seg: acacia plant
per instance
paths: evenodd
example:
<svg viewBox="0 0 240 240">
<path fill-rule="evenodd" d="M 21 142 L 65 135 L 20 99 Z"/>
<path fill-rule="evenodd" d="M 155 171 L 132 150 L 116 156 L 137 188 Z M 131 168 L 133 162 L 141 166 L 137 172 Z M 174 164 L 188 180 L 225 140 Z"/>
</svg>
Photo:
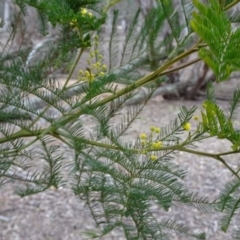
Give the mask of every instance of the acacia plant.
<svg viewBox="0 0 240 240">
<path fill-rule="evenodd" d="M 37 9 L 42 32 L 47 33 L 47 21 L 59 28 L 58 37 L 44 42 L 41 46 L 37 46 L 29 53 L 25 48 L 20 48 L 17 55 L 11 52 L 11 45 L 16 29 L 10 29 L 8 42 L 1 44 L 0 65 L 0 105 L 0 175 L 1 185 L 14 181 L 18 183 L 17 193 L 22 197 L 44 191 L 51 187 L 57 188 L 64 184 L 72 188 L 74 192 L 88 207 L 98 227 L 96 231 L 87 232 L 92 237 L 101 237 L 116 229 L 121 230 L 126 239 L 172 239 L 172 232 L 199 239 L 205 239 L 206 235 L 202 232 L 196 233 L 172 221 L 164 221 L 155 218 L 151 210 L 152 203 L 165 210 L 180 202 L 192 207 L 223 211 L 225 215 L 221 222 L 223 231 L 227 231 L 233 217 L 238 211 L 240 199 L 239 191 L 240 181 L 239 170 L 234 170 L 224 159 L 225 155 L 239 153 L 240 135 L 234 124 L 240 99 L 240 89 L 234 92 L 230 105 L 229 112 L 225 112 L 219 107 L 214 98 L 214 90 L 211 85 L 200 117 L 194 116 L 195 107 L 189 109 L 182 107 L 177 118 L 167 126 L 149 126 L 151 134 L 139 133 L 139 138 L 132 142 L 123 141 L 122 137 L 161 83 L 165 81 L 168 74 L 202 60 L 215 72 L 217 82 L 228 80 L 231 73 L 240 69 L 240 58 L 236 50 L 240 49 L 240 29 L 232 29 L 232 22 L 239 22 L 239 12 L 231 11 L 238 1 L 234 0 L 210 0 L 203 4 L 200 0 L 181 0 L 184 19 L 184 26 L 178 22 L 178 12 L 174 10 L 174 0 L 159 0 L 146 17 L 139 28 L 140 10 L 137 10 L 128 28 L 119 61 L 117 27 L 118 11 L 114 11 L 110 33 L 108 63 L 105 64 L 102 52 L 103 37 L 102 28 L 112 7 L 118 4 L 120 0 L 105 1 L 91 0 L 43 0 L 39 1 L 25 0 L 15 0 L 22 14 L 27 14 L 25 6 L 29 5 Z M 182 180 L 187 172 L 171 161 L 176 153 L 181 151 L 208 157 L 223 164 L 233 174 L 234 179 L 227 183 L 218 199 L 214 203 L 198 197 L 183 186 Z M 233 149 L 216 154 L 207 153 L 195 148 L 195 143 L 211 137 L 230 140 Z M 124 116 L 120 112 L 138 92 L 139 88 L 148 85 L 143 103 L 127 107 Z M 63 85 L 54 74 L 67 61 L 71 63 L 68 75 Z M 161 39 L 161 33 L 166 20 L 169 24 L 172 34 L 166 39 Z M 152 52 L 159 54 L 154 54 L 155 68 L 153 72 L 142 71 L 151 61 Z M 89 55 L 84 69 L 78 69 L 82 56 L 88 51 Z M 193 131 L 189 122 L 192 117 L 199 120 L 197 128 Z M 177 63 L 195 53 L 199 56 L 194 60 Z M 94 124 L 86 127 L 84 119 L 90 116 Z M 74 83 L 70 81 L 76 69 L 78 73 L 78 81 Z M 174 41 L 174 47 L 165 47 L 168 41 Z M 72 156 L 62 154 L 66 149 L 71 150 Z M 116 86 L 116 82 L 125 85 L 120 91 Z M 181 34 L 183 26 L 186 31 L 185 36 Z M 240 232 L 235 235 L 240 239 Z"/>
</svg>

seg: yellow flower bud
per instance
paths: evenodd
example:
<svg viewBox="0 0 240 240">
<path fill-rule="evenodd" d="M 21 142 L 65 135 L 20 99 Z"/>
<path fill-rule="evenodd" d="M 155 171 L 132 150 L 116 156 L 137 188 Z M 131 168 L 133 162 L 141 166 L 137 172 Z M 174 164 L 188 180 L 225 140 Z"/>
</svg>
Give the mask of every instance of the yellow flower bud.
<svg viewBox="0 0 240 240">
<path fill-rule="evenodd" d="M 160 141 L 156 142 L 153 142 L 152 145 L 153 148 L 158 148 L 162 147 L 162 142 Z"/>
<path fill-rule="evenodd" d="M 75 23 L 74 22 L 70 22 L 70 27 L 74 27 L 75 25 Z"/>
<path fill-rule="evenodd" d="M 153 126 L 151 126 L 150 129 L 153 133 L 155 131 L 155 127 Z"/>
<path fill-rule="evenodd" d="M 199 119 L 199 116 L 196 115 L 192 118 L 196 121 L 200 120 Z"/>
<path fill-rule="evenodd" d="M 84 15 L 86 15 L 88 13 L 87 9 L 83 8 L 81 10 L 81 14 Z"/>
<path fill-rule="evenodd" d="M 86 78 L 87 77 L 91 76 L 90 75 L 89 71 L 85 71 Z"/>
<path fill-rule="evenodd" d="M 189 122 L 185 124 L 184 123 L 183 128 L 184 130 L 189 131 L 191 128 L 191 124 Z"/>
<path fill-rule="evenodd" d="M 157 156 L 155 155 L 151 155 L 150 158 L 152 161 L 156 161 L 157 160 Z"/>
<path fill-rule="evenodd" d="M 105 70 L 107 69 L 107 67 L 104 63 L 104 65 L 102 65 L 102 69 Z"/>
<path fill-rule="evenodd" d="M 156 127 L 154 131 L 156 132 L 154 133 L 160 133 L 161 129 L 157 127 Z"/>
<path fill-rule="evenodd" d="M 141 133 L 139 137 L 141 138 L 139 139 L 146 139 L 147 137 L 147 135 L 143 133 L 142 134 Z"/>
</svg>

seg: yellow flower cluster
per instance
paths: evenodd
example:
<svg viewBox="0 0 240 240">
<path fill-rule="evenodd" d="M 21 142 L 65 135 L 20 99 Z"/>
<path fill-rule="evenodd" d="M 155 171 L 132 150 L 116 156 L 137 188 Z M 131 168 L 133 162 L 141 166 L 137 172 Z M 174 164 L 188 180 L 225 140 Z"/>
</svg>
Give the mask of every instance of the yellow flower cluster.
<svg viewBox="0 0 240 240">
<path fill-rule="evenodd" d="M 139 136 L 142 148 L 141 154 L 147 155 L 147 152 L 151 149 L 158 149 L 162 147 L 162 145 L 163 145 L 161 141 L 159 141 L 159 134 L 161 131 L 161 129 L 157 127 L 153 126 L 150 127 L 151 132 L 149 136 L 148 136 L 144 133 L 140 134 Z M 149 160 L 155 161 L 157 160 L 157 156 L 154 154 L 149 155 L 147 156 L 151 159 Z"/>
<path fill-rule="evenodd" d="M 91 18 L 93 17 L 92 13 L 91 13 L 85 8 L 81 8 L 78 14 L 82 15 L 80 16 L 86 18 Z M 73 29 L 78 30 L 80 29 L 78 23 L 78 21 L 76 17 L 74 17 L 70 23 L 70 25 Z"/>
<path fill-rule="evenodd" d="M 90 13 L 87 9 L 83 8 L 80 10 L 81 15 L 85 17 L 87 16 L 92 17 L 92 13 Z"/>
<path fill-rule="evenodd" d="M 141 133 L 143 134 L 139 134 L 141 135 L 139 136 L 141 140 L 145 140 L 147 137 L 148 136 L 144 133 Z"/>
<path fill-rule="evenodd" d="M 153 142 L 152 145 L 152 147 L 156 149 L 162 147 L 162 142 L 160 141 L 156 141 L 158 142 Z"/>
<path fill-rule="evenodd" d="M 150 127 L 151 132 L 160 133 L 161 129 L 157 127 L 153 126 Z"/>
<path fill-rule="evenodd" d="M 103 59 L 103 57 L 99 52 L 98 50 L 91 50 L 88 58 L 87 61 L 88 66 L 86 71 L 80 70 L 79 69 L 78 76 L 78 80 L 81 81 L 86 81 L 90 83 L 93 82 L 96 77 L 102 77 L 104 76 L 107 69 L 107 67 L 106 65 L 102 63 Z M 99 43 L 98 40 L 98 36 L 95 36 L 93 45 L 95 48 L 96 49 Z"/>
</svg>

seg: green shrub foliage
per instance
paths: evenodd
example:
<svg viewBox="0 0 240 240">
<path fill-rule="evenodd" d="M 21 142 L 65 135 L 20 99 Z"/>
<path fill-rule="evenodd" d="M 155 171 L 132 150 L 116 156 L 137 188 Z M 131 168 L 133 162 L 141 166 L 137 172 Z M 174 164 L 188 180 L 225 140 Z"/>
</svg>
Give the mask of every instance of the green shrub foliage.
<svg viewBox="0 0 240 240">
<path fill-rule="evenodd" d="M 150 209 L 153 204 L 166 211 L 173 205 L 183 204 L 206 211 L 221 211 L 225 214 L 221 221 L 222 230 L 226 232 L 235 215 L 239 213 L 240 200 L 239 189 L 240 181 L 239 170 L 233 170 L 223 156 L 239 153 L 240 147 L 240 132 L 235 127 L 234 122 L 237 118 L 240 99 L 240 90 L 236 89 L 230 102 L 228 112 L 221 109 L 215 99 L 213 86 L 209 85 L 207 98 L 203 105 L 201 116 L 195 116 L 196 107 L 189 109 L 182 107 L 177 117 L 166 126 L 149 126 L 150 134 L 140 133 L 138 138 L 133 142 L 127 142 L 122 137 L 156 90 L 156 82 L 161 85 L 166 79 L 166 72 L 170 73 L 180 69 L 174 64 L 194 53 L 198 53 L 198 61 L 202 60 L 213 70 L 218 81 L 226 81 L 234 71 L 238 71 L 240 66 L 239 50 L 240 46 L 240 28 L 233 29 L 232 24 L 239 21 L 239 12 L 232 11 L 238 1 L 229 0 L 225 1 L 209 0 L 203 4 L 200 0 L 180 0 L 182 12 L 175 11 L 174 0 L 158 0 L 145 19 L 141 21 L 141 10 L 137 8 L 127 30 L 122 49 L 119 49 L 119 34 L 117 29 L 119 16 L 119 11 L 114 9 L 109 37 L 108 52 L 109 65 L 105 65 L 102 53 L 104 34 L 102 28 L 112 7 L 116 6 L 122 1 L 74 0 L 15 0 L 21 14 L 27 14 L 27 5 L 36 8 L 42 33 L 48 33 L 48 22 L 59 29 L 58 37 L 49 39 L 29 50 L 22 47 L 15 53 L 11 52 L 11 41 L 17 29 L 9 29 L 9 39 L 5 44 L 1 43 L 0 68 L 0 185 L 9 184 L 9 180 L 17 182 L 17 193 L 22 197 L 44 191 L 51 187 L 70 186 L 78 198 L 85 203 L 97 225 L 97 229 L 86 232 L 90 238 L 101 237 L 116 229 L 120 230 L 126 239 L 173 239 L 174 234 L 183 234 L 188 239 L 206 239 L 206 233 L 196 232 L 172 220 L 158 220 Z M 185 152 L 219 161 L 233 174 L 234 179 L 227 182 L 218 199 L 212 203 L 185 188 L 183 182 L 187 172 L 172 161 L 178 152 Z M 208 138 L 228 139 L 233 148 L 220 153 L 205 153 L 194 144 Z M 123 116 L 121 110 L 138 92 L 141 86 L 148 86 L 143 102 L 127 108 Z M 70 63 L 68 74 L 63 85 L 54 75 L 66 62 Z M 63 153 L 62 146 L 70 150 L 72 155 L 68 169 L 68 182 L 64 176 L 67 158 Z M 89 134 L 82 117 L 91 117 L 95 123 Z M 76 69 L 85 52 L 90 52 L 84 69 Z M 172 33 L 164 39 L 160 37 L 166 21 Z M 192 131 L 190 121 L 194 117 L 198 122 L 197 129 Z M 78 81 L 72 84 L 70 80 L 78 70 Z M 180 24 L 179 17 L 182 13 L 184 17 L 184 25 Z M 185 62 L 180 68 L 188 66 L 195 62 Z M 116 88 L 116 84 L 124 84 L 123 89 Z M 233 237 L 240 239 L 239 229 Z M 186 31 L 185 36 L 180 35 L 184 27 Z M 169 47 L 169 41 L 176 43 Z M 155 71 L 141 71 L 149 68 Z M 116 126 L 114 119 L 118 121 Z"/>
</svg>

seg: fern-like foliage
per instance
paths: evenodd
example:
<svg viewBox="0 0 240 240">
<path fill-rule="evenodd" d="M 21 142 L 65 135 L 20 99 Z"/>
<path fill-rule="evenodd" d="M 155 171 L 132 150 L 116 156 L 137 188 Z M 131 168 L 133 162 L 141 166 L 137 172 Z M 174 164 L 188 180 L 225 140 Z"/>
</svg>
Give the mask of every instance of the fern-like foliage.
<svg viewBox="0 0 240 240">
<path fill-rule="evenodd" d="M 208 91 L 208 98 L 209 99 L 204 102 L 203 106 L 206 110 L 201 112 L 202 118 L 202 126 L 204 130 L 204 131 L 208 131 L 211 135 L 219 137 L 217 138 L 228 139 L 232 144 L 232 149 L 236 151 L 239 147 L 240 143 L 240 139 L 239 130 L 235 129 L 234 122 L 236 119 L 238 115 L 239 97 L 239 89 L 235 89 L 232 100 L 230 101 L 229 112 L 230 113 L 225 113 L 217 104 L 214 96 L 214 92 L 212 87 L 210 87 Z"/>
<path fill-rule="evenodd" d="M 239 115 L 239 111 L 240 95 L 240 90 L 239 88 L 234 91 L 233 96 L 230 103 L 230 109 L 229 118 L 233 120 L 233 121 L 237 120 L 237 118 Z"/>
<path fill-rule="evenodd" d="M 101 233 L 95 232 L 88 232 L 91 236 L 100 237 L 108 234 L 114 229 L 121 230 L 127 239 L 169 239 L 173 238 L 172 231 L 197 239 L 204 239 L 207 237 L 202 233 L 190 233 L 189 229 L 178 224 L 172 221 L 162 221 L 154 217 L 150 207 L 153 203 L 166 210 L 174 203 L 181 202 L 204 209 L 208 209 L 211 204 L 205 199 L 201 199 L 194 195 L 188 193 L 179 180 L 184 178 L 185 172 L 179 169 L 178 166 L 170 162 L 174 153 L 173 151 L 161 151 L 158 155 L 158 161 L 151 161 L 148 156 L 142 155 L 138 150 L 141 145 L 137 140 L 135 144 L 125 144 L 119 137 L 123 132 L 125 127 L 121 128 L 107 135 L 108 139 L 102 138 L 104 143 L 111 144 L 113 149 L 104 150 L 100 147 L 93 147 L 87 155 L 85 150 L 79 152 L 78 171 L 76 175 L 76 186 L 74 189 L 76 195 L 86 202 L 94 219 L 101 230 Z M 177 119 L 167 127 L 162 129 L 159 139 L 167 145 L 178 140 L 177 136 L 182 130 L 182 125 L 190 120 L 195 108 L 189 111 L 183 108 Z M 128 126 L 136 116 L 134 112 L 138 113 L 138 109 L 128 111 L 127 117 L 124 117 L 121 126 Z M 113 150 L 115 146 L 119 150 Z"/>
<path fill-rule="evenodd" d="M 202 122 L 198 124 L 197 130 L 188 133 L 184 141 L 181 134 L 190 130 L 190 122 L 196 109 L 183 107 L 175 120 L 165 127 L 153 130 L 148 138 L 144 134 L 145 141 L 140 137 L 129 141 L 125 141 L 124 134 L 142 110 L 157 88 L 152 83 L 146 91 L 144 103 L 124 109 L 125 105 L 140 86 L 160 78 L 164 72 L 181 58 L 174 58 L 186 41 L 180 37 L 182 29 L 178 20 L 179 13 L 174 9 L 173 1 L 160 1 L 156 7 L 151 10 L 139 30 L 140 14 L 138 9 L 134 15 L 123 42 L 122 54 L 120 54 L 117 28 L 118 12 L 114 12 L 110 31 L 108 71 L 104 72 L 108 67 L 101 64 L 102 55 L 91 57 L 99 52 L 96 32 L 100 32 L 101 27 L 107 15 L 100 1 L 77 1 L 69 0 L 35 1 L 25 0 L 17 2 L 23 14 L 27 14 L 26 3 L 38 9 L 42 32 L 46 31 L 46 19 L 54 25 L 61 25 L 57 38 L 49 39 L 34 47 L 28 56 L 26 49 L 20 49 L 18 56 L 11 53 L 9 42 L 2 49 L 0 59 L 0 185 L 13 180 L 18 182 L 18 193 L 21 197 L 44 191 L 51 187 L 57 188 L 62 185 L 72 183 L 71 187 L 79 198 L 85 202 L 99 229 L 88 233 L 93 237 L 101 237 L 116 229 L 121 231 L 126 239 L 173 239 L 175 234 L 196 239 L 206 239 L 206 233 L 196 233 L 173 220 L 164 220 L 154 215 L 151 206 L 156 205 L 160 209 L 167 211 L 174 205 L 183 204 L 206 211 L 212 210 L 215 204 L 186 189 L 183 183 L 186 172 L 171 160 L 181 151 L 201 154 L 193 150 L 196 142 L 212 135 L 231 141 L 233 151 L 239 151 L 240 141 L 240 132 L 235 130 L 233 121 L 236 117 L 239 100 L 239 89 L 235 92 L 227 115 L 216 103 L 213 90 L 209 88 L 208 98 L 204 104 L 205 110 L 202 111 Z M 187 31 L 187 38 L 191 33 L 190 25 L 210 47 L 200 51 L 200 56 L 207 52 L 209 57 L 207 61 L 220 79 L 224 79 L 238 67 L 238 59 L 233 53 L 233 45 L 238 43 L 239 30 L 232 32 L 229 20 L 224 14 L 222 7 L 212 0 L 210 6 L 193 1 L 199 13 L 195 13 L 191 21 L 192 1 L 181 0 Z M 222 211 L 227 211 L 222 223 L 224 232 L 238 208 L 238 179 L 227 186 L 218 203 Z M 73 85 L 69 83 L 80 57 L 90 48 L 90 53 L 87 62 L 90 67 L 85 69 L 78 69 L 81 76 Z M 76 57 L 66 81 L 62 84 L 54 74 L 66 61 L 70 61 L 74 54 Z M 172 35 L 167 39 L 159 39 L 165 20 L 170 24 Z M 142 70 L 147 64 L 149 68 L 158 70 L 147 75 Z M 177 43 L 176 49 L 168 46 L 173 37 Z M 127 84 L 123 89 L 117 90 L 115 83 Z M 94 66 L 99 71 L 95 75 L 90 68 Z M 220 43 L 216 43 L 216 37 L 220 37 Z M 108 1 L 110 5 L 119 1 Z M 72 155 L 64 156 L 70 150 Z M 91 63 L 95 57 L 96 63 Z M 160 64 L 165 64 L 161 70 Z M 71 182 L 73 176 L 75 181 Z"/>
<path fill-rule="evenodd" d="M 179 44 L 180 40 L 181 27 L 179 21 L 179 14 L 177 10 L 174 7 L 173 1 L 160 1 L 158 2 L 162 4 L 163 11 L 164 9 L 165 16 L 166 16 L 170 27 L 173 35 L 177 43 Z"/>
<path fill-rule="evenodd" d="M 232 148 L 234 152 L 239 153 L 239 138 L 240 140 L 239 130 L 235 129 L 234 122 L 237 118 L 239 116 L 238 112 L 239 98 L 239 89 L 236 89 L 233 94 L 232 100 L 230 102 L 229 113 L 224 113 L 217 104 L 214 95 L 214 91 L 212 85 L 208 88 L 208 99 L 203 105 L 206 112 L 202 111 L 202 126 L 204 130 L 210 133 L 210 135 L 216 136 L 219 138 L 223 138 L 229 140 L 232 144 Z M 232 180 L 228 180 L 221 193 L 218 199 L 214 204 L 216 208 L 224 213 L 224 215 L 220 222 L 221 228 L 225 233 L 229 228 L 231 223 L 236 216 L 239 215 L 240 202 L 239 187 L 240 182 L 238 174 L 233 171 L 235 176 Z M 235 231 L 232 239 L 239 239 L 239 231 Z M 220 159 L 223 163 L 224 163 L 224 159 Z M 240 171 L 238 169 L 237 173 Z"/>
<path fill-rule="evenodd" d="M 181 0 L 181 7 L 183 8 L 183 12 L 185 20 L 186 25 L 188 30 L 188 34 L 192 32 L 192 30 L 190 26 L 190 22 L 192 18 L 192 12 L 194 8 L 193 2 L 190 0 Z"/>
<path fill-rule="evenodd" d="M 132 18 L 122 44 L 119 39 L 120 33 L 117 32 L 117 27 L 118 14 L 115 10 L 113 14 L 112 26 L 109 43 L 109 70 L 120 69 L 124 67 L 125 71 L 117 81 L 126 84 L 132 83 L 143 76 L 142 71 L 143 69 L 148 71 L 155 69 L 168 58 L 169 52 L 173 50 L 171 43 L 174 35 L 170 33 L 168 37 L 162 35 L 165 18 L 165 14 L 160 3 L 150 10 L 144 21 L 141 19 L 140 10 L 138 9 Z M 133 71 L 126 71 L 130 68 L 135 70 Z M 124 80 L 125 75 L 128 81 Z M 142 25 L 138 24 L 143 21 Z M 122 45 L 121 49 L 119 46 Z"/>
<path fill-rule="evenodd" d="M 220 199 L 218 205 L 219 209 L 225 214 L 221 220 L 221 229 L 225 232 L 228 230 L 229 226 L 235 215 L 239 214 L 240 202 L 240 198 L 239 191 L 240 183 L 239 179 L 234 179 L 226 184 L 219 198 Z M 235 234 L 236 235 L 234 239 L 239 239 L 239 231 L 236 231 Z"/>
<path fill-rule="evenodd" d="M 207 48 L 204 47 L 199 50 L 199 54 L 200 58 L 209 65 L 216 75 L 218 81 L 222 81 L 227 79 L 233 71 L 239 70 L 240 66 L 238 55 L 236 52 L 236 48 L 238 48 L 240 43 L 239 40 L 240 34 L 240 30 L 238 29 L 233 32 L 231 29 L 231 23 L 225 14 L 224 9 L 217 1 L 213 0 L 208 4 L 203 4 L 196 0 L 193 2 L 198 11 L 193 13 L 193 18 L 191 21 L 191 26 L 196 33 L 207 43 Z"/>
<path fill-rule="evenodd" d="M 167 1 L 162 1 L 158 0 L 159 4 L 161 5 L 164 12 L 164 14 L 167 20 L 171 30 L 173 36 L 178 46 L 179 45 L 183 39 L 181 35 L 182 30 L 185 28 L 187 29 L 187 32 L 184 37 L 188 36 L 192 33 L 192 29 L 190 27 L 190 21 L 192 17 L 192 11 L 194 7 L 192 1 L 186 0 L 181 1 L 181 4 L 173 0 Z M 184 17 L 184 22 L 180 22 L 180 16 L 183 15 Z"/>
</svg>

